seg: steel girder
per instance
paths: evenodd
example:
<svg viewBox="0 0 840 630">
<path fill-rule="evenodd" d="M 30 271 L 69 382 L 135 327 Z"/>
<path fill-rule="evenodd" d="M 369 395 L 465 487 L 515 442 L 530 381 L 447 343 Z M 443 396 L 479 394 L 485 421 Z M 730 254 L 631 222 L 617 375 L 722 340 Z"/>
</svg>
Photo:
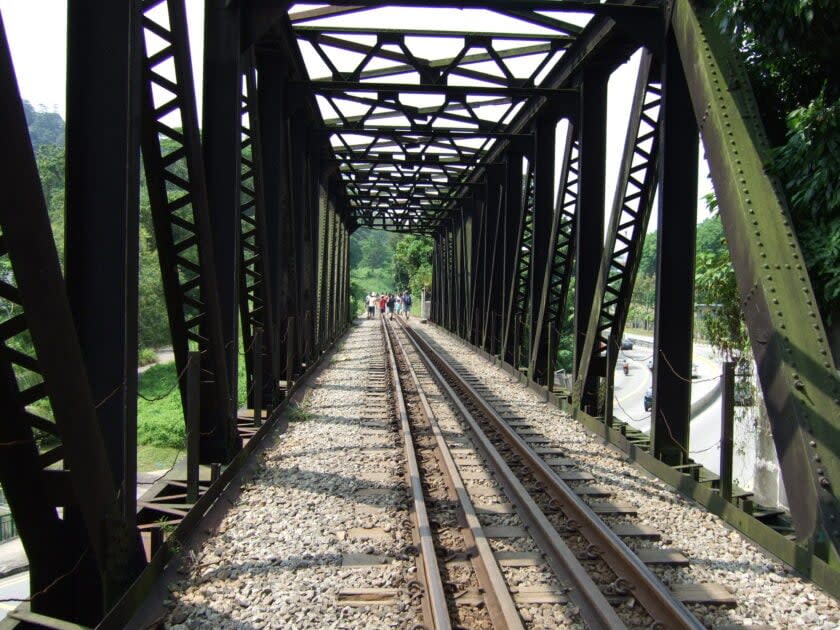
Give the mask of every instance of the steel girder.
<svg viewBox="0 0 840 630">
<path fill-rule="evenodd" d="M 143 3 L 143 27 L 145 36 L 155 36 L 161 43 L 158 49 L 153 49 L 143 40 L 143 105 L 142 148 L 177 370 L 179 375 L 185 375 L 190 347 L 197 347 L 201 355 L 201 462 L 229 462 L 241 444 L 235 426 L 233 403 L 231 399 L 213 248 L 213 239 L 190 59 L 184 0 L 151 0 Z M 186 419 L 186 379 L 178 379 Z M 164 75 L 168 66 L 174 67 L 174 79 Z"/>
<path fill-rule="evenodd" d="M 837 567 L 840 523 L 840 449 L 837 437 L 840 424 L 840 384 L 803 259 L 780 188 L 767 174 L 769 147 L 746 75 L 726 40 L 717 31 L 708 9 L 687 0 L 675 1 L 672 24 L 695 115 L 707 153 L 724 228 L 728 240 L 745 317 L 796 530 L 797 540 Z"/>
<path fill-rule="evenodd" d="M 641 61 L 620 170 L 605 243 L 574 388 L 573 403 L 579 405 L 583 394 L 584 383 L 600 377 L 611 381 L 620 347 L 621 337 L 626 319 L 657 184 L 660 127 L 661 91 L 658 75 L 651 66 L 653 62 L 652 54 L 646 51 Z M 601 373 L 591 369 L 593 356 L 603 357 Z"/>
<path fill-rule="evenodd" d="M 273 406 L 278 400 L 277 384 L 281 369 L 272 292 L 274 271 L 268 261 L 267 223 L 264 187 L 264 166 L 254 50 L 244 54 L 243 65 L 241 107 L 242 114 L 241 131 L 239 290 L 240 323 L 246 368 L 246 389 L 249 405 L 253 406 L 254 387 L 260 387 L 263 394 L 262 400 Z M 262 366 L 263 383 L 254 382 L 254 344 L 257 329 L 262 331 L 262 346 L 259 350 Z"/>
<path fill-rule="evenodd" d="M 0 325 L 0 480 L 30 562 L 31 610 L 38 614 L 93 625 L 137 575 L 143 561 L 139 535 L 123 515 L 87 374 L 86 367 L 61 271 L 3 24 L 0 20 L 0 129 L 4 138 L 5 166 L 0 172 L 0 260 L 4 270 L 0 284 L 3 315 Z"/>
<path fill-rule="evenodd" d="M 549 255 L 551 259 L 546 266 L 546 272 L 539 313 L 540 318 L 537 325 L 535 347 L 539 345 L 541 336 L 546 336 L 547 354 L 549 365 L 545 384 L 550 390 L 553 386 L 554 371 L 557 361 L 558 341 L 561 335 L 570 333 L 565 326 L 565 317 L 568 296 L 572 282 L 577 218 L 577 206 L 579 175 L 579 144 L 574 125 L 570 123 L 567 133 L 563 155 L 557 202 L 553 217 L 549 245 Z M 536 358 L 532 352 L 532 361 L 536 363 Z"/>
<path fill-rule="evenodd" d="M 534 215 L 534 176 L 533 160 L 529 160 L 524 184 L 521 188 L 519 206 L 521 210 L 515 213 L 520 217 L 512 254 L 513 269 L 508 290 L 504 326 L 504 333 L 502 345 L 503 353 L 507 360 L 518 369 L 522 368 L 523 356 L 527 362 L 530 332 L 528 326 L 529 304 L 529 280 L 533 243 Z M 508 194 L 515 195 L 515 191 L 511 190 Z"/>
</svg>

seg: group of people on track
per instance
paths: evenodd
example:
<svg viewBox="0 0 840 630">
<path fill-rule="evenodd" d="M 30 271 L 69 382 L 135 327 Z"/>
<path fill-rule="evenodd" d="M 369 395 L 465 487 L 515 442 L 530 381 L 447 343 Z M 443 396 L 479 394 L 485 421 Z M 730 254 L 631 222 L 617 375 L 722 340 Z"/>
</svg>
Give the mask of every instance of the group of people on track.
<svg viewBox="0 0 840 630">
<path fill-rule="evenodd" d="M 397 293 L 385 294 L 379 295 L 373 292 L 366 296 L 367 316 L 368 320 L 374 318 L 378 308 L 381 317 L 385 317 L 386 310 L 389 315 L 392 320 L 395 313 L 400 314 L 404 314 L 407 320 L 409 318 L 412 301 L 411 293 L 406 289 L 402 294 Z"/>
</svg>

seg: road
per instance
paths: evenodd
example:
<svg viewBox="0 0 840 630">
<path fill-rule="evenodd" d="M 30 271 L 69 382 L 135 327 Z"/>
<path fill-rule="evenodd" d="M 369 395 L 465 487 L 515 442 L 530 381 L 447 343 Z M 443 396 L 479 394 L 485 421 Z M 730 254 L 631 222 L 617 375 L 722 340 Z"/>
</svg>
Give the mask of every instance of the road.
<svg viewBox="0 0 840 630">
<path fill-rule="evenodd" d="M 652 387 L 652 373 L 647 364 L 652 356 L 651 339 L 627 335 L 635 340 L 634 349 L 622 351 L 618 361 L 615 377 L 614 415 L 640 431 L 650 432 L 650 413 L 644 410 L 643 400 L 645 392 Z M 719 470 L 720 406 L 720 395 L 711 404 L 692 418 L 689 448 L 692 458 L 714 472 Z M 694 344 L 693 360 L 698 366 L 697 379 L 692 379 L 691 396 L 694 405 L 717 386 L 721 368 L 710 347 L 704 344 Z M 629 364 L 629 373 L 624 375 L 622 364 L 625 358 Z"/>
<path fill-rule="evenodd" d="M 4 619 L 8 612 L 12 610 L 18 606 L 19 602 L 15 601 L 2 601 L 11 598 L 26 598 L 29 594 L 29 572 L 23 572 L 4 578 L 0 579 L 0 620 Z"/>
</svg>

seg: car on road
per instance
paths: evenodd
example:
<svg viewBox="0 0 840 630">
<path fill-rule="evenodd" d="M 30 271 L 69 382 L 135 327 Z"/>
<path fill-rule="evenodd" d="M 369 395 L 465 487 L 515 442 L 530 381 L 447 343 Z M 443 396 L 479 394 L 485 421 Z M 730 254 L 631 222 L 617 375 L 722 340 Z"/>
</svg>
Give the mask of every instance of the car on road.
<svg viewBox="0 0 840 630">
<path fill-rule="evenodd" d="M 653 395 L 652 388 L 649 388 L 645 393 L 643 401 L 644 409 L 647 412 L 651 410 L 653 401 Z"/>
<path fill-rule="evenodd" d="M 632 350 L 634 346 L 634 340 L 630 338 L 626 337 L 622 340 L 621 345 L 621 350 Z"/>
</svg>

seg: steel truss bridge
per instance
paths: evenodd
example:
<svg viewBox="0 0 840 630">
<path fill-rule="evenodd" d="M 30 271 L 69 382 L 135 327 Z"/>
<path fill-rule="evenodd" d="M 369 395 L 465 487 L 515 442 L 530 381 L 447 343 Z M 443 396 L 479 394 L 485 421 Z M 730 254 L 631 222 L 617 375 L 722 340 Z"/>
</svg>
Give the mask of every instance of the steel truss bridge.
<svg viewBox="0 0 840 630">
<path fill-rule="evenodd" d="M 349 323 L 348 237 L 359 225 L 432 235 L 435 243 L 431 318 L 504 364 L 654 472 L 701 502 L 835 594 L 840 593 L 840 413 L 840 384 L 781 188 L 767 175 L 768 146 L 743 69 L 699 0 L 459 0 L 338 0 L 327 6 L 294 7 L 272 0 L 215 0 L 206 2 L 202 94 L 194 84 L 184 0 L 70 0 L 68 9 L 66 259 L 60 267 L 5 33 L 0 40 L 0 231 L 2 321 L 0 325 L 0 478 L 30 562 L 32 598 L 4 623 L 58 628 L 70 623 L 119 627 L 131 616 L 174 549 L 170 542 L 193 528 L 259 438 L 276 422 L 292 391 Z M 708 158 L 796 532 L 786 537 L 750 516 L 749 504 L 694 479 L 688 459 L 690 384 L 678 375 L 691 373 L 698 141 L 702 140 Z M 188 443 L 187 479 L 162 481 L 145 500 L 135 500 L 138 297 L 139 192 L 141 164 L 153 218 Z M 599 389 L 610 387 L 648 221 L 655 210 L 659 229 L 653 415 L 649 449 L 632 444 L 598 401 Z M 606 146 L 607 80 L 638 50 L 641 59 L 624 148 Z M 560 326 L 574 312 L 574 389 L 558 395 L 552 376 Z M 608 220 L 603 210 L 607 151 L 622 151 L 619 178 Z M 238 360 L 246 362 L 250 418 L 235 409 Z M 36 437 L 47 435 L 54 446 L 39 449 Z"/>
</svg>

